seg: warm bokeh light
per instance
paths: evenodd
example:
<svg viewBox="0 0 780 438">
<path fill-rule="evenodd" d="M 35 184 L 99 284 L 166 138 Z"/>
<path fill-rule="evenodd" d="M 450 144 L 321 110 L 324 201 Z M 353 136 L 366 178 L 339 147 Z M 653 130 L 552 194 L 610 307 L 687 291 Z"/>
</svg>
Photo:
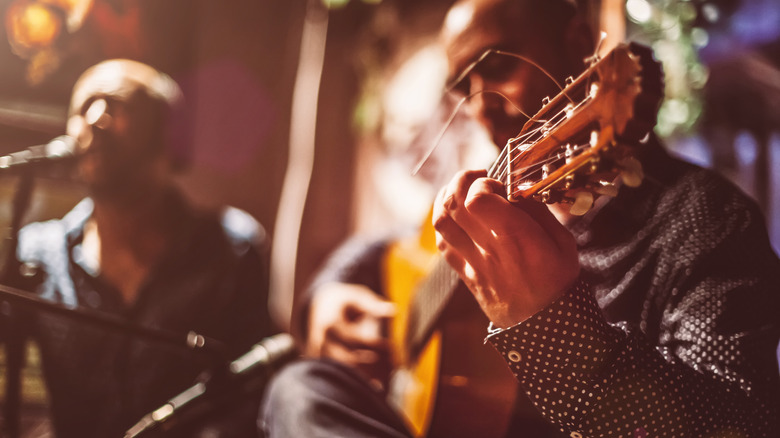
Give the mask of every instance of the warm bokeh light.
<svg viewBox="0 0 780 438">
<path fill-rule="evenodd" d="M 631 18 L 638 22 L 645 22 L 649 21 L 652 17 L 652 7 L 647 1 L 643 0 L 628 0 L 626 3 L 626 11 Z"/>
<path fill-rule="evenodd" d="M 69 11 L 75 10 L 83 4 L 92 3 L 91 0 L 84 1 L 86 0 L 41 0 L 48 4 L 55 5 L 60 7 L 64 10 Z"/>
<path fill-rule="evenodd" d="M 9 40 L 17 52 L 22 51 L 19 56 L 28 56 L 28 51 L 51 46 L 60 35 L 64 25 L 70 34 L 77 30 L 82 24 L 86 15 L 92 8 L 93 0 L 16 0 L 8 9 L 6 13 L 6 20 Z"/>
<path fill-rule="evenodd" d="M 15 52 L 21 56 L 25 55 L 27 51 L 42 48 L 51 45 L 61 32 L 62 26 L 62 19 L 48 6 L 41 3 L 34 3 L 25 2 L 14 4 L 8 9 L 6 17 L 8 37 Z"/>
<path fill-rule="evenodd" d="M 13 52 L 21 58 L 28 60 L 27 81 L 32 84 L 40 83 L 59 66 L 62 56 L 60 43 L 63 38 L 63 34 L 72 34 L 80 29 L 93 6 L 94 0 L 16 0 L 7 8 L 5 17 L 8 40 Z"/>
<path fill-rule="evenodd" d="M 69 32 L 73 32 L 81 26 L 86 16 L 92 8 L 94 0 L 39 0 L 44 3 L 49 4 L 58 8 L 66 14 L 66 24 Z"/>
</svg>

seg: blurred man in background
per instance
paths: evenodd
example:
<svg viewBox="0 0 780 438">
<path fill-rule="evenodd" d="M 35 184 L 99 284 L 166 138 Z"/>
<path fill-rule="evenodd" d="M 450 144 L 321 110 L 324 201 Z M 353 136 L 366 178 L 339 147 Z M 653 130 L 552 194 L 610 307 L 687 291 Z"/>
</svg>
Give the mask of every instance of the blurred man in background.
<svg viewBox="0 0 780 438">
<path fill-rule="evenodd" d="M 640 187 L 622 187 L 616 198 L 598 204 L 584 217 L 573 216 L 564 208 L 521 199 L 516 205 L 506 202 L 503 185 L 480 171 L 459 173 L 439 194 L 432 213 L 439 249 L 476 298 L 493 325 L 487 340 L 499 351 L 521 385 L 517 398 L 530 401 L 550 426 L 545 430 L 535 428 L 539 414 L 515 413 L 508 436 L 770 436 L 777 430 L 779 382 L 776 352 L 780 331 L 777 316 L 780 305 L 780 264 L 769 244 L 762 215 L 754 203 L 719 176 L 669 157 L 652 134 L 638 154 L 647 178 Z M 324 360 L 304 361 L 287 368 L 268 392 L 263 426 L 270 437 L 313 436 L 411 436 L 404 421 L 385 401 L 387 339 L 381 328 L 396 310 L 384 297 L 382 261 L 387 241 L 352 244 L 337 253 L 316 281 L 300 317 L 309 354 Z M 591 33 L 572 1 L 460 0 L 449 12 L 442 34 L 454 80 L 489 48 L 520 54 L 534 63 L 493 55 L 481 60 L 458 85 L 476 116 L 489 131 L 496 145 L 504 145 L 540 107 L 544 96 L 555 96 L 560 90 L 538 66 L 562 84 L 567 76 L 578 76 L 594 51 Z"/>
<path fill-rule="evenodd" d="M 29 224 L 20 231 L 18 258 L 29 269 L 37 269 L 40 282 L 36 292 L 43 298 L 68 306 L 79 306 L 111 314 L 143 327 L 184 335 L 191 331 L 225 343 L 228 359 L 234 359 L 272 331 L 267 311 L 266 243 L 263 228 L 245 212 L 228 206 L 220 211 L 204 211 L 191 205 L 175 187 L 174 176 L 187 164 L 187 127 L 182 124 L 184 104 L 180 88 L 170 77 L 145 64 L 128 60 L 107 60 L 88 69 L 74 85 L 66 133 L 78 141 L 79 174 L 91 195 L 60 220 Z M 193 384 L 200 373 L 211 364 L 191 351 L 160 344 L 59 315 L 29 312 L 26 331 L 40 349 L 54 432 L 59 437 L 118 437 L 142 417 Z M 254 436 L 257 399 L 232 407 L 229 416 L 212 420 L 198 432 L 184 425 L 170 434 L 184 436 Z"/>
</svg>

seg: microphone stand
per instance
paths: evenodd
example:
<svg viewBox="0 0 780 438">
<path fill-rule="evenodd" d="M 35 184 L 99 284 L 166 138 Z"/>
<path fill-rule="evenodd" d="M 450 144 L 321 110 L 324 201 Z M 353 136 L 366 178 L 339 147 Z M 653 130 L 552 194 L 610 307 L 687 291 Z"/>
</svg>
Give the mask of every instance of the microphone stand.
<svg viewBox="0 0 780 438">
<path fill-rule="evenodd" d="M 27 291 L 5 285 L 0 284 L 0 297 L 4 300 L 47 312 L 65 316 L 77 322 L 95 325 L 132 336 L 144 340 L 163 344 L 192 351 L 204 353 L 211 361 L 220 366 L 228 363 L 227 347 L 221 342 L 215 339 L 204 336 L 191 331 L 184 335 L 175 333 L 161 329 L 153 329 L 133 323 L 123 318 L 107 313 L 83 307 L 67 307 L 39 297 Z"/>
<path fill-rule="evenodd" d="M 245 413 L 246 408 L 236 404 L 254 399 L 262 393 L 275 372 L 297 356 L 294 338 L 286 333 L 281 333 L 265 338 L 240 357 L 234 360 L 225 368 L 216 370 L 211 374 L 203 374 L 187 389 L 171 398 L 163 405 L 145 415 L 124 433 L 124 438 L 163 437 L 173 430 L 186 433 L 193 427 L 201 427 L 224 414 L 234 414 L 238 411 Z M 256 416 L 258 408 L 250 403 L 251 415 Z M 251 432 L 234 430 L 230 434 L 247 434 Z M 218 424 L 229 424 L 224 422 Z"/>
<path fill-rule="evenodd" d="M 153 329 L 132 323 L 126 319 L 92 309 L 80 307 L 67 307 L 41 298 L 29 292 L 6 285 L 0 284 L 0 299 L 6 302 L 64 316 L 77 322 L 95 325 L 132 336 L 134 338 L 171 346 L 203 354 L 210 361 L 210 366 L 204 366 L 204 369 L 214 370 L 209 378 L 220 379 L 228 368 L 229 358 L 226 345 L 215 339 L 204 336 L 191 331 L 184 335 L 160 329 Z M 21 395 L 21 373 L 24 363 L 24 338 L 20 336 L 10 336 L 6 341 L 7 370 L 5 415 L 6 419 L 5 434 L 10 438 L 19 438 L 19 419 Z M 10 322 L 18 326 L 26 321 L 15 306 L 5 306 L 13 312 L 14 321 Z M 16 355 L 12 363 L 10 353 Z"/>
<path fill-rule="evenodd" d="M 24 318 L 21 318 L 17 309 L 3 300 L 2 304 L 3 322 L 3 332 L 6 358 L 6 375 L 5 396 L 3 414 L 5 420 L 2 432 L 4 436 L 11 438 L 18 438 L 20 434 L 21 378 L 21 372 L 24 366 L 25 354 L 25 337 L 20 334 L 26 334 L 23 325 Z M 20 271 L 21 266 L 17 259 L 18 235 L 23 218 L 28 209 L 34 184 L 32 169 L 24 169 L 20 173 L 16 191 L 12 203 L 12 212 L 4 264 L 0 277 L 0 283 L 21 285 L 24 281 Z"/>
<path fill-rule="evenodd" d="M 158 329 L 152 329 L 132 323 L 127 320 L 107 313 L 80 307 L 71 308 L 41 298 L 36 295 L 17 287 L 34 288 L 36 281 L 27 271 L 17 258 L 18 240 L 23 218 L 29 207 L 34 184 L 34 172 L 36 165 L 20 169 L 18 185 L 12 202 L 12 214 L 3 269 L 0 274 L 0 335 L 4 344 L 6 356 L 6 393 L 3 409 L 4 421 L 0 433 L 3 437 L 16 438 L 20 437 L 21 373 L 24 366 L 26 333 L 25 324 L 28 320 L 20 307 L 28 307 L 65 316 L 79 322 L 95 325 L 142 339 L 202 353 L 211 361 L 214 369 L 220 369 L 229 362 L 226 345 L 218 341 L 193 332 L 182 335 Z"/>
</svg>

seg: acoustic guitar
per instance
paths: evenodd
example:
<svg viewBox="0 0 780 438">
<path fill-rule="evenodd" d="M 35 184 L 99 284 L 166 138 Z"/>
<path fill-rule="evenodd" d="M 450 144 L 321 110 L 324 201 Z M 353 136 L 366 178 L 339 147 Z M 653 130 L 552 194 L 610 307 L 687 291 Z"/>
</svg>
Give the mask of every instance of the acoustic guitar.
<svg viewBox="0 0 780 438">
<path fill-rule="evenodd" d="M 437 254 L 434 232 L 429 220 L 418 238 L 393 243 L 385 255 L 383 268 L 387 294 L 400 310 L 390 329 L 394 370 L 389 389 L 389 398 L 406 416 L 410 428 L 416 436 L 467 437 L 503 437 L 517 398 L 517 383 L 500 356 L 483 342 L 488 322 L 469 293 L 454 293 L 459 283 L 457 276 Z M 560 94 L 544 102 L 540 111 L 525 124 L 517 137 L 510 139 L 489 171 L 488 176 L 504 182 L 508 199 L 531 198 L 540 202 L 570 204 L 572 214 L 584 214 L 592 207 L 595 195 L 615 196 L 618 190 L 613 183 L 621 175 L 623 184 L 635 186 L 642 182 L 641 165 L 633 156 L 655 124 L 657 111 L 663 94 L 662 69 L 648 48 L 633 43 L 620 45 L 602 58 L 594 60 L 578 78 L 569 78 Z"/>
</svg>

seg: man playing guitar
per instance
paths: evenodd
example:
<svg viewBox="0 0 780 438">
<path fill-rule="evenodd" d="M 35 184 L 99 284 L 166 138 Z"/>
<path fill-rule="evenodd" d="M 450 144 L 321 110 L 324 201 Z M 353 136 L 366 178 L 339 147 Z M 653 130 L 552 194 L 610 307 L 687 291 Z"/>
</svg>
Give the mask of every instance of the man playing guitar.
<svg viewBox="0 0 780 438">
<path fill-rule="evenodd" d="M 507 436 L 751 436 L 771 436 L 777 428 L 780 387 L 777 362 L 780 265 L 769 244 L 761 214 L 756 205 L 719 176 L 669 157 L 651 133 L 633 152 L 644 168 L 639 172 L 631 160 L 614 160 L 599 182 L 624 181 L 620 191 L 596 201 L 587 213 L 570 209 L 579 203 L 578 188 L 553 199 L 548 191 L 513 197 L 513 181 L 485 171 L 462 171 L 437 195 L 432 218 L 439 250 L 472 293 L 492 324 L 487 341 L 497 349 L 520 384 L 519 396 L 530 401 L 553 427 L 541 432 L 513 418 Z M 382 273 L 375 264 L 384 247 L 379 242 L 332 263 L 317 283 L 305 312 L 308 354 L 325 360 L 299 362 L 283 371 L 267 393 L 263 422 L 267 436 L 394 436 L 435 435 L 431 430 L 414 430 L 384 402 L 382 362 L 387 352 L 380 322 L 392 316 L 395 308 L 376 293 Z M 453 80 L 462 70 L 469 73 L 457 85 L 497 145 L 509 144 L 547 96 L 560 94 L 557 84 L 589 67 L 582 61 L 594 52 L 590 32 L 571 2 L 563 0 L 461 0 L 450 10 L 441 34 L 446 47 Z M 488 49 L 518 54 L 532 62 L 491 55 L 472 65 Z M 605 195 L 592 180 L 577 187 Z M 528 146 L 520 140 L 516 146 L 521 159 Z M 556 136 L 543 130 L 539 143 Z M 631 175 L 645 173 L 640 186 Z"/>
</svg>

